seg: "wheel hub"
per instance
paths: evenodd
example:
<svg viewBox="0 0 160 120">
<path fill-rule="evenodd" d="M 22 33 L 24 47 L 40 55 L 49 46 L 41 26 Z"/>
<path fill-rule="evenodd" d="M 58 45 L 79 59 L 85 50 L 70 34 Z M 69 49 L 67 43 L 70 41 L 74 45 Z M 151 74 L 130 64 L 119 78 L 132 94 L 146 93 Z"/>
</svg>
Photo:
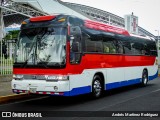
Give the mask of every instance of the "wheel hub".
<svg viewBox="0 0 160 120">
<path fill-rule="evenodd" d="M 93 84 L 94 91 L 97 96 L 101 93 L 101 87 L 102 89 L 101 84 L 99 80 L 95 80 L 94 85 Z"/>
</svg>

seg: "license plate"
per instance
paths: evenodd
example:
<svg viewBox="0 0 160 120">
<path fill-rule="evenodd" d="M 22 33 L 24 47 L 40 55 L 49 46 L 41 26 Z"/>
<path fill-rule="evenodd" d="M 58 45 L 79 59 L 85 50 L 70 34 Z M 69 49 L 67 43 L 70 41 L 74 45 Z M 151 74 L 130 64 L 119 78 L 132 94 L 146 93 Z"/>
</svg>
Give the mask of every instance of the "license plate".
<svg viewBox="0 0 160 120">
<path fill-rule="evenodd" d="M 29 88 L 29 92 L 32 93 L 36 93 L 37 89 L 38 88 Z"/>
</svg>

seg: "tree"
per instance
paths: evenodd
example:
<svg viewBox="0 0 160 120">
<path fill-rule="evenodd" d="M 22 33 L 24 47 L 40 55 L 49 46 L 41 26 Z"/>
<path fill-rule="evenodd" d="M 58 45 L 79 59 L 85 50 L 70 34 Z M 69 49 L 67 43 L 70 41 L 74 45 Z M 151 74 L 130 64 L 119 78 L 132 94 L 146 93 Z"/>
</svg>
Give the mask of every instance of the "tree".
<svg viewBox="0 0 160 120">
<path fill-rule="evenodd" d="M 8 31 L 8 32 L 4 39 L 7 40 L 17 39 L 18 37 L 18 33 L 19 35 L 20 30 L 15 30 L 11 31 Z"/>
</svg>

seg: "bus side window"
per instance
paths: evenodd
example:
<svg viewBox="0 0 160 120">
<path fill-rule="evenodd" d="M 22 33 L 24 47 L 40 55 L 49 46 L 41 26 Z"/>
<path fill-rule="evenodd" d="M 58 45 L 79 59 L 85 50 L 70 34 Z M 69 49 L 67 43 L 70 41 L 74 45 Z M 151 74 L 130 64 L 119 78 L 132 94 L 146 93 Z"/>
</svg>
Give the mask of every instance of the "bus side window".
<svg viewBox="0 0 160 120">
<path fill-rule="evenodd" d="M 123 53 L 124 49 L 122 45 L 122 42 L 119 40 L 118 40 L 116 45 L 117 47 L 117 53 L 121 54 L 125 53 L 124 52 Z"/>
<path fill-rule="evenodd" d="M 111 54 L 115 54 L 116 52 L 116 45 L 114 39 L 106 37 L 105 37 L 103 41 L 103 52 L 106 53 Z"/>
<path fill-rule="evenodd" d="M 106 44 L 104 44 L 104 53 L 109 53 L 110 50 L 109 49 L 108 45 Z"/>
<path fill-rule="evenodd" d="M 92 52 L 96 53 L 94 52 L 98 53 L 102 53 L 103 51 L 103 44 L 101 38 L 97 37 L 96 38 L 92 37 L 84 36 L 83 38 L 85 41 L 85 52 Z"/>
<path fill-rule="evenodd" d="M 150 43 L 148 45 L 149 52 L 151 56 L 157 56 L 157 52 L 156 43 L 152 41 L 150 41 Z"/>
<path fill-rule="evenodd" d="M 143 51 L 144 49 L 143 53 L 146 53 L 143 55 L 150 55 L 149 51 L 148 46 L 149 45 L 145 44 L 144 45 Z"/>
<path fill-rule="evenodd" d="M 134 42 L 135 43 L 131 43 L 132 47 L 133 54 L 138 55 L 142 54 L 141 53 L 141 44 Z"/>
<path fill-rule="evenodd" d="M 128 41 L 121 41 L 123 42 L 124 52 L 124 53 L 129 55 L 132 54 L 131 49 L 131 43 Z"/>
</svg>

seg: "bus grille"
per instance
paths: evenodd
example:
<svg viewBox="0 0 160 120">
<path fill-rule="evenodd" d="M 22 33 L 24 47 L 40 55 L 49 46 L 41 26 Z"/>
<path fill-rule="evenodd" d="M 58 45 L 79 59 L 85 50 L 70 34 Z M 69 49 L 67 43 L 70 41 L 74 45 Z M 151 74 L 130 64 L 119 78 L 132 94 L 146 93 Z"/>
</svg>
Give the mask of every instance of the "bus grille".
<svg viewBox="0 0 160 120">
<path fill-rule="evenodd" d="M 29 79 L 42 80 L 46 80 L 46 79 L 45 75 L 24 75 L 23 78 L 25 79 Z"/>
</svg>

